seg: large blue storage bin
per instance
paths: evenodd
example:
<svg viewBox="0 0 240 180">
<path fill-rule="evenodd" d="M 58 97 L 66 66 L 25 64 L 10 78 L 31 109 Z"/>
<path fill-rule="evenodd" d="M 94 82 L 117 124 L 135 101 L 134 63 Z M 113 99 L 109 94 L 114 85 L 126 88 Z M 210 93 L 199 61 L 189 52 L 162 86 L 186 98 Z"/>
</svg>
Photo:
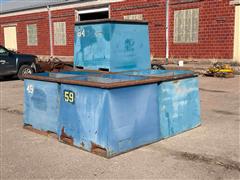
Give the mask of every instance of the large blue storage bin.
<svg viewBox="0 0 240 180">
<path fill-rule="evenodd" d="M 75 26 L 74 56 L 74 65 L 78 67 L 82 67 L 85 69 L 93 69 L 97 70 L 102 69 L 106 69 L 112 72 L 115 72 L 129 70 L 139 70 L 149 68 L 151 67 L 150 62 L 150 50 L 149 43 L 148 27 L 147 23 L 143 22 L 103 20 L 98 21 L 90 21 L 77 23 Z"/>
<path fill-rule="evenodd" d="M 39 130 L 55 132 L 61 141 L 84 149 L 90 152 L 100 154 L 106 157 L 110 157 L 130 150 L 177 134 L 191 129 L 200 125 L 200 115 L 199 98 L 198 81 L 196 77 L 188 71 L 154 71 L 147 70 L 143 71 L 136 71 L 113 74 L 86 72 L 44 73 L 33 75 L 28 79 L 25 79 L 25 100 L 24 123 L 30 125 Z"/>
</svg>

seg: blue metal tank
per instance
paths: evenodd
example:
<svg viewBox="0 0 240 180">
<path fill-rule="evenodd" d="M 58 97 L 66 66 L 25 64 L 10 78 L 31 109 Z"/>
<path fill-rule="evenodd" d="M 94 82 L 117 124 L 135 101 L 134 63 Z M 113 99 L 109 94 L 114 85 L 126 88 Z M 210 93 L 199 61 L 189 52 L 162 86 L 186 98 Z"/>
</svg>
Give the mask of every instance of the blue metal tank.
<svg viewBox="0 0 240 180">
<path fill-rule="evenodd" d="M 74 65 L 86 69 L 97 70 L 102 69 L 111 71 L 111 73 L 88 71 L 67 72 L 55 73 L 44 73 L 25 76 L 24 124 L 30 125 L 35 129 L 43 131 L 50 131 L 56 133 L 60 141 L 79 147 L 91 152 L 102 155 L 106 157 L 111 157 L 130 150 L 177 134 L 191 129 L 200 125 L 200 107 L 198 81 L 197 76 L 190 71 L 148 70 L 150 67 L 150 56 L 148 30 L 147 23 L 143 22 L 104 20 L 77 23 L 75 27 L 74 56 Z"/>
<path fill-rule="evenodd" d="M 148 26 L 146 22 L 123 21 L 109 20 L 100 20 L 98 21 L 92 21 L 80 22 L 75 25 L 74 55 L 74 65 L 78 67 L 82 67 L 85 69 L 92 69 L 97 70 L 102 69 L 107 70 L 112 72 L 116 72 L 130 70 L 141 70 L 145 69 L 150 68 L 150 50 L 149 43 Z"/>
<path fill-rule="evenodd" d="M 25 80 L 25 101 L 26 109 L 24 113 L 24 123 L 32 125 L 35 129 L 55 132 L 61 141 L 81 148 L 94 153 L 102 155 L 106 157 L 111 157 L 130 150 L 174 135 L 193 128 L 200 124 L 198 86 L 196 76 L 185 72 L 173 72 L 177 75 L 168 76 L 172 72 L 156 71 L 139 71 L 137 72 L 126 72 L 135 75 L 97 73 L 69 73 L 39 74 L 31 76 Z M 32 85 L 31 89 L 28 85 Z"/>
</svg>

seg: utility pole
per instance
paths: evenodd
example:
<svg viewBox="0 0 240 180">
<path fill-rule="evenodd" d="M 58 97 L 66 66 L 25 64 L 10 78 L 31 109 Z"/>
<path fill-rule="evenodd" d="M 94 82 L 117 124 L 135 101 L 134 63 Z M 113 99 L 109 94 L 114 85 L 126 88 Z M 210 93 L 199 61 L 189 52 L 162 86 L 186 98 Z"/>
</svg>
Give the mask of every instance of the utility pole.
<svg viewBox="0 0 240 180">
<path fill-rule="evenodd" d="M 168 64 L 169 60 L 169 0 L 166 0 L 166 64 Z"/>
<path fill-rule="evenodd" d="M 53 44 L 52 29 L 52 17 L 51 13 L 50 6 L 47 6 L 48 14 L 49 28 L 49 33 L 50 43 L 49 41 L 50 45 L 50 55 L 52 58 L 53 54 Z"/>
</svg>

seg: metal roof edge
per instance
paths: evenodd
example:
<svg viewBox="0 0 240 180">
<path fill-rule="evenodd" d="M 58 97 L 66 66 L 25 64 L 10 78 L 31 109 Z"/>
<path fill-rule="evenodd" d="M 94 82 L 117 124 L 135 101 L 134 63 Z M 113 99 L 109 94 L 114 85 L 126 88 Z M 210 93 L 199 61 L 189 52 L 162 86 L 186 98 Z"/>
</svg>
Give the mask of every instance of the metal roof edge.
<svg viewBox="0 0 240 180">
<path fill-rule="evenodd" d="M 74 0 L 72 1 L 58 2 L 57 4 L 56 2 L 50 3 L 46 3 L 45 5 L 29 6 L 31 7 L 22 8 L 18 8 L 10 10 L 4 11 L 5 10 L 1 11 L 0 10 L 0 15 L 5 15 L 5 14 L 18 12 L 31 10 L 45 8 L 48 6 L 51 7 L 59 6 L 60 5 L 73 4 L 77 3 L 90 2 L 95 0 Z"/>
</svg>

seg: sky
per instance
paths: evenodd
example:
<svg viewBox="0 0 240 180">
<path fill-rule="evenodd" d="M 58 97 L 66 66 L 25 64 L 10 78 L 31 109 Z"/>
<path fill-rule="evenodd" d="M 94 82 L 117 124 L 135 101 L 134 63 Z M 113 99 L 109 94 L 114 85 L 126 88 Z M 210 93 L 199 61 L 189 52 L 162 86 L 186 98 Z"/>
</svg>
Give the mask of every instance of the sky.
<svg viewBox="0 0 240 180">
<path fill-rule="evenodd" d="M 8 1 L 9 0 L 0 0 L 0 4 L 1 3 Z"/>
<path fill-rule="evenodd" d="M 64 2 L 64 0 L 0 0 L 0 14 L 6 10 L 21 8 L 26 8 L 26 6 L 36 6 L 41 4 L 44 5 L 51 3 Z"/>
<path fill-rule="evenodd" d="M 9 0 L 0 0 L 0 10 L 2 10 L 2 5 L 1 7 L 2 3 L 3 3 Z"/>
</svg>

